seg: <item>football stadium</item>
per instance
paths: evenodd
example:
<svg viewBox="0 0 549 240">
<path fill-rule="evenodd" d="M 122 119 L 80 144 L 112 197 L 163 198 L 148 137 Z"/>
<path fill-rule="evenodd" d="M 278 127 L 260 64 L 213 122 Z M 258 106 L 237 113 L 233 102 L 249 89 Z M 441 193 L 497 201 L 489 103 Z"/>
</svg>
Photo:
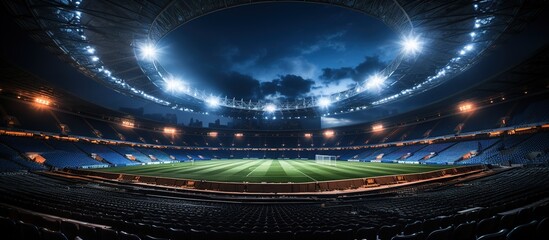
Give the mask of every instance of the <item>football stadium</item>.
<svg viewBox="0 0 549 240">
<path fill-rule="evenodd" d="M 4 37 L 0 69 L 0 239 L 49 240 L 219 240 L 224 239 L 309 240 L 428 240 L 549 239 L 549 2 L 545 0 L 471 0 L 465 1 L 343 0 L 265 1 L 247 0 L 23 0 L 1 2 L 0 7 Z"/>
</svg>

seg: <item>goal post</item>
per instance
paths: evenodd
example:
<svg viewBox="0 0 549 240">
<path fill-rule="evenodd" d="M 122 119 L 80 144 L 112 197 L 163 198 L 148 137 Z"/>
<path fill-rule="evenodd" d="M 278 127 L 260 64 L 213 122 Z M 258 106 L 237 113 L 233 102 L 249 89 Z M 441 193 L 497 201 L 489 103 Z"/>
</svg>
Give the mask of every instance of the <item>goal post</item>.
<svg viewBox="0 0 549 240">
<path fill-rule="evenodd" d="M 315 162 L 318 164 L 328 165 L 332 166 L 336 166 L 337 158 L 337 156 L 333 155 L 317 155 L 319 154 L 315 155 Z"/>
</svg>

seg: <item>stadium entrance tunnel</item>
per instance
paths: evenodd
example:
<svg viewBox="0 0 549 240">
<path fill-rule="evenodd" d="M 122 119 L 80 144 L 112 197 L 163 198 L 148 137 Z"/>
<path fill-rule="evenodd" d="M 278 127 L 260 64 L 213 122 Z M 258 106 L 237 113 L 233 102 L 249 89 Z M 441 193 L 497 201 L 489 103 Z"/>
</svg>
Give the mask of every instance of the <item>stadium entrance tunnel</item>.
<svg viewBox="0 0 549 240">
<path fill-rule="evenodd" d="M 299 183 L 248 183 L 208 181 L 172 178 L 156 177 L 95 171 L 74 169 L 67 169 L 66 172 L 73 174 L 128 183 L 145 184 L 166 187 L 172 187 L 192 191 L 203 191 L 225 193 L 250 193 L 276 195 L 281 194 L 287 195 L 308 193 L 309 194 L 319 194 L 328 193 L 333 194 L 368 191 L 376 187 L 387 187 L 398 186 L 405 184 L 423 183 L 428 181 L 444 179 L 449 179 L 479 172 L 485 170 L 485 165 L 475 165 L 450 168 L 421 173 L 383 176 L 367 178 L 360 178 L 341 180 L 309 182 Z"/>
</svg>

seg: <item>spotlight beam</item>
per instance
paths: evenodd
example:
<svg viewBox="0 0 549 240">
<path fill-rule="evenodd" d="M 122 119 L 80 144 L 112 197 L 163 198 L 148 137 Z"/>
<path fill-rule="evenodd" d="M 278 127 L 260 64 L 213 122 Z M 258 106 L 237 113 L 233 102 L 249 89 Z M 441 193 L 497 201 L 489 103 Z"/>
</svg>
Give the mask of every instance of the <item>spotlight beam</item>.
<svg viewBox="0 0 549 240">
<path fill-rule="evenodd" d="M 277 108 L 276 107 L 274 104 L 267 104 L 264 109 L 264 111 L 269 112 L 267 113 L 272 113 L 276 111 Z"/>
<path fill-rule="evenodd" d="M 402 48 L 402 52 L 403 52 L 407 55 L 414 55 L 420 53 L 422 49 L 423 45 L 423 43 L 418 36 L 409 35 L 411 36 L 404 37 L 401 42 L 400 44 Z"/>
<path fill-rule="evenodd" d="M 157 49 L 154 45 L 149 43 L 142 46 L 140 48 L 141 55 L 143 59 L 151 61 L 155 60 L 157 57 L 158 50 Z"/>
</svg>

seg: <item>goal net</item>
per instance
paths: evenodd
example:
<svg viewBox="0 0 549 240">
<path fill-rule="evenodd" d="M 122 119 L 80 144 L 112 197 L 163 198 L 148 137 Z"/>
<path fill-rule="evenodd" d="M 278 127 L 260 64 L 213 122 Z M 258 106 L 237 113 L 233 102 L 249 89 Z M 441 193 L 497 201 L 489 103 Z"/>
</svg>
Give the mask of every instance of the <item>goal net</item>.
<svg viewBox="0 0 549 240">
<path fill-rule="evenodd" d="M 337 157 L 333 155 L 315 155 L 315 161 L 317 164 L 321 164 L 333 166 L 336 166 L 336 161 Z"/>
</svg>

